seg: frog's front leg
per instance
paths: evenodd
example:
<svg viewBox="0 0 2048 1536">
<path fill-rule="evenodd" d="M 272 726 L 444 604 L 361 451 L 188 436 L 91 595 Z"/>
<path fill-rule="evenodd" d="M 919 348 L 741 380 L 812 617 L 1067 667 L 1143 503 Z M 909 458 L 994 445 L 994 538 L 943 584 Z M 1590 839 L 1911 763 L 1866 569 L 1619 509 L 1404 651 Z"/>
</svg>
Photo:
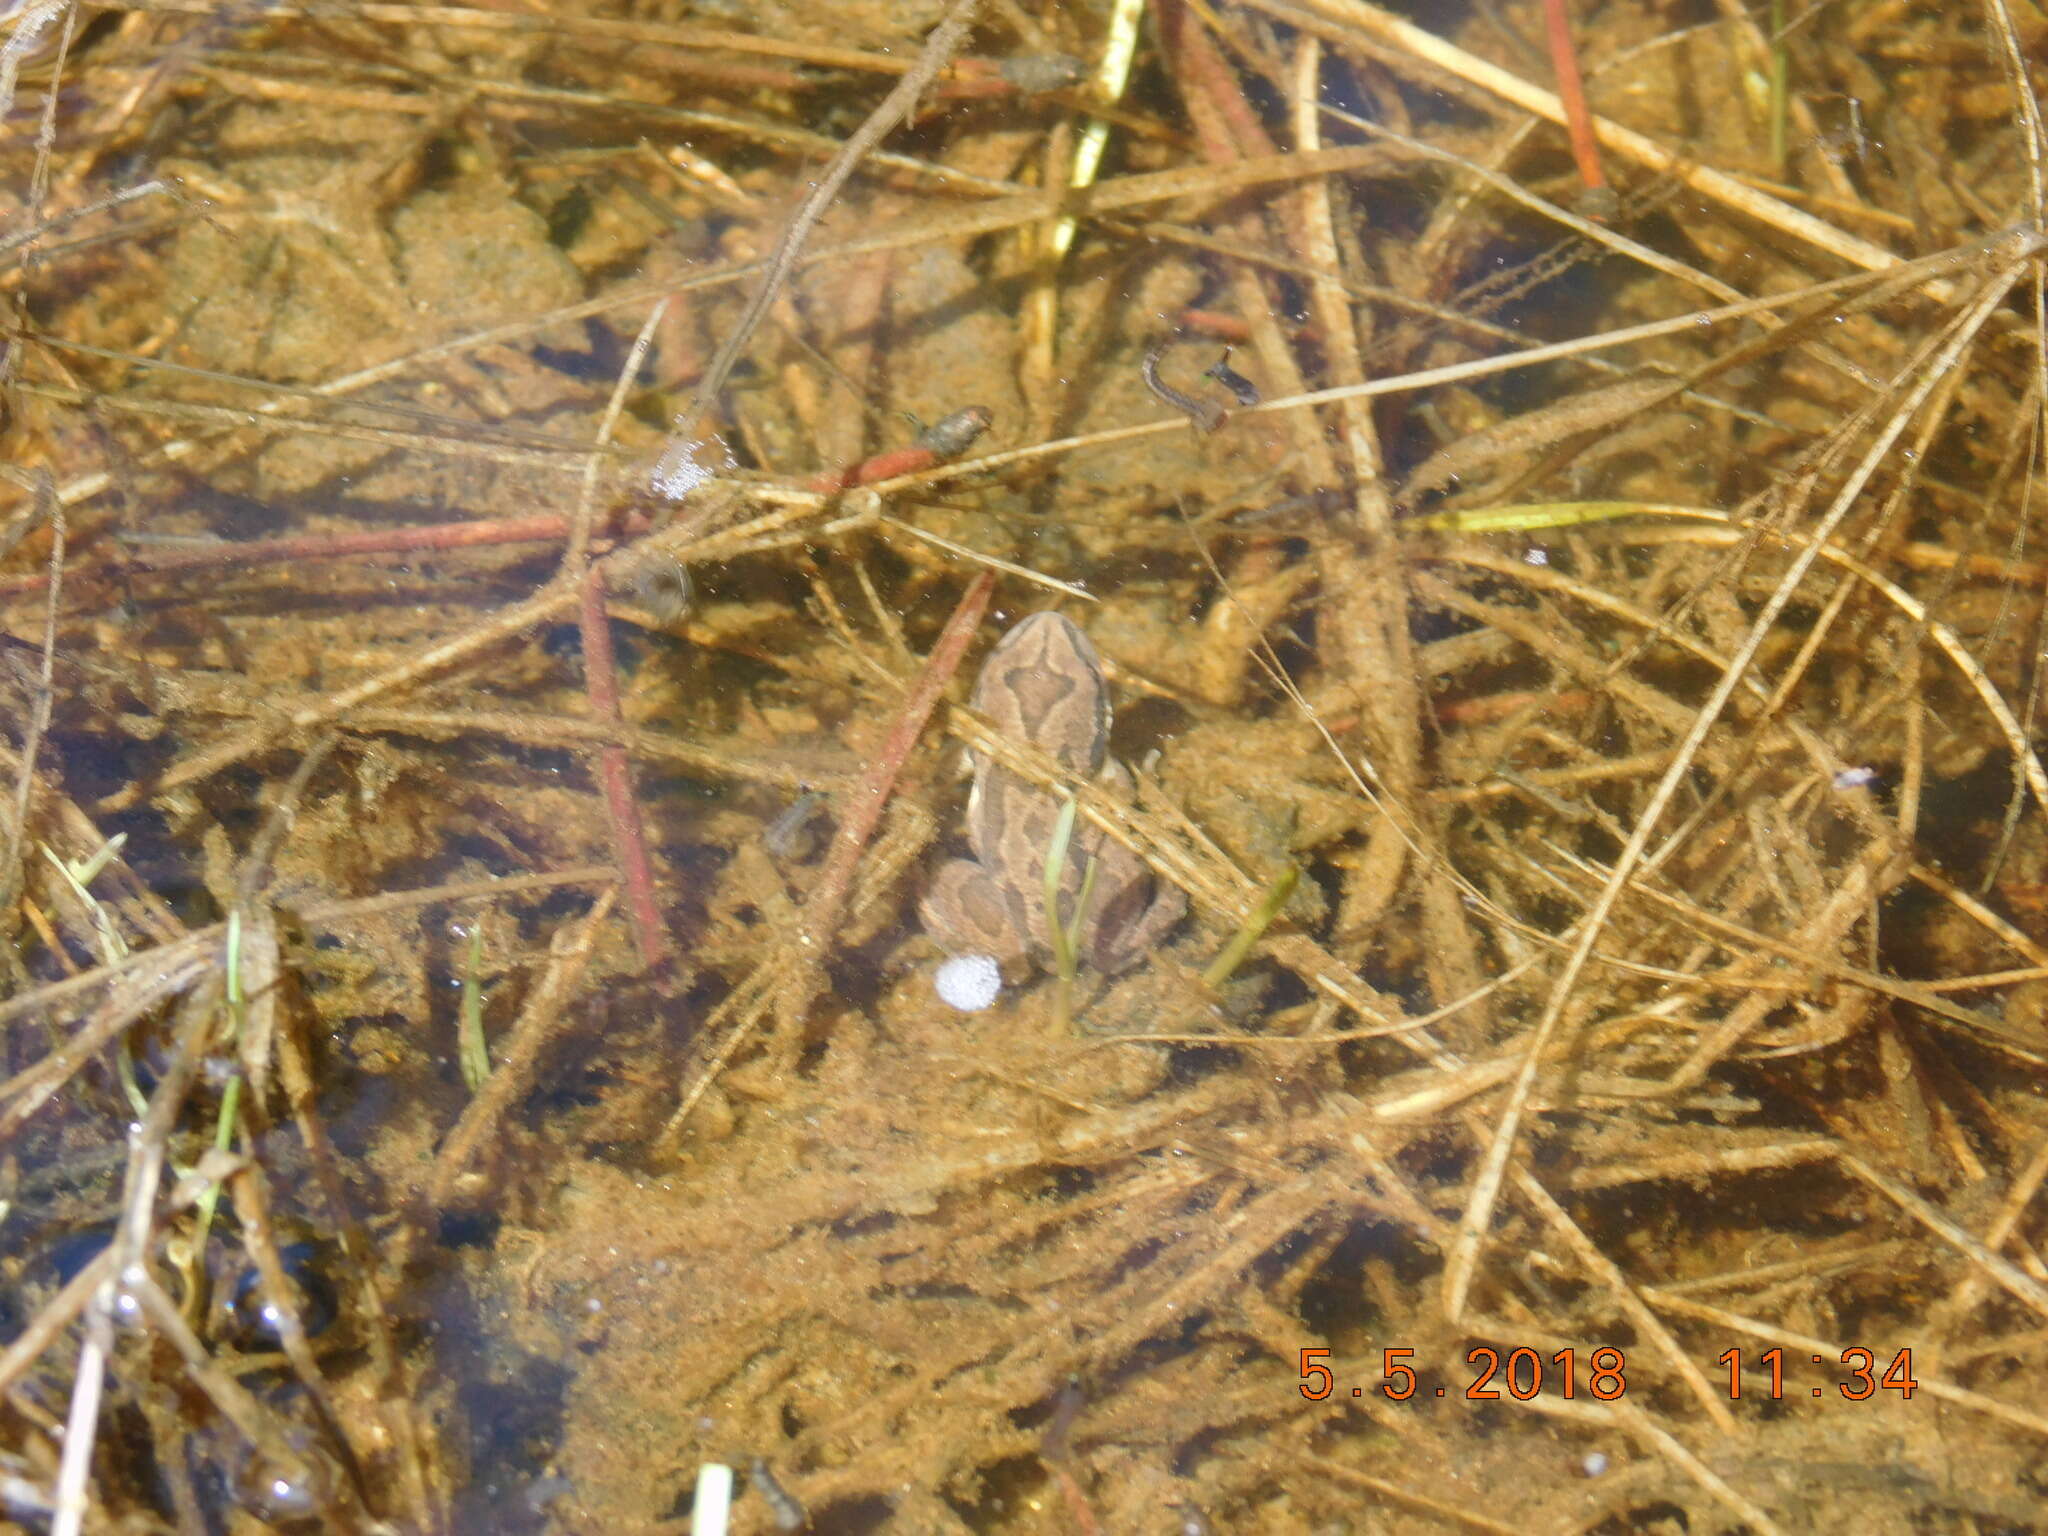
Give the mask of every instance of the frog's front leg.
<svg viewBox="0 0 2048 1536">
<path fill-rule="evenodd" d="M 939 866 L 918 906 L 920 919 L 927 933 L 950 954 L 988 954 L 1005 963 L 1021 961 L 1027 953 L 1029 927 L 1027 915 L 1016 909 L 1016 899 L 979 862 L 955 858 Z"/>
</svg>

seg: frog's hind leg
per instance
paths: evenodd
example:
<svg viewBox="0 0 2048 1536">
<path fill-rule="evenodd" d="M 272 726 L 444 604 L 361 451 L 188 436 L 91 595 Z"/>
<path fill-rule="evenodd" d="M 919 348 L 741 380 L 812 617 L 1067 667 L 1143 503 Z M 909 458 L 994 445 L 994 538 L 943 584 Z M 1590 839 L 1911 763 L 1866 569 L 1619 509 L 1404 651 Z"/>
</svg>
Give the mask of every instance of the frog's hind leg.
<svg viewBox="0 0 2048 1536">
<path fill-rule="evenodd" d="M 1029 927 L 1022 913 L 1013 911 L 1011 899 L 980 863 L 956 858 L 938 866 L 917 909 L 924 930 L 950 954 L 985 954 L 1005 963 L 1019 962 L 1027 956 Z"/>
<path fill-rule="evenodd" d="M 1187 896 L 1178 888 L 1148 873 L 1142 864 L 1131 857 L 1134 872 L 1116 885 L 1117 892 L 1096 916 L 1089 956 L 1094 967 L 1105 975 L 1116 975 L 1134 966 L 1159 947 L 1188 912 Z"/>
</svg>

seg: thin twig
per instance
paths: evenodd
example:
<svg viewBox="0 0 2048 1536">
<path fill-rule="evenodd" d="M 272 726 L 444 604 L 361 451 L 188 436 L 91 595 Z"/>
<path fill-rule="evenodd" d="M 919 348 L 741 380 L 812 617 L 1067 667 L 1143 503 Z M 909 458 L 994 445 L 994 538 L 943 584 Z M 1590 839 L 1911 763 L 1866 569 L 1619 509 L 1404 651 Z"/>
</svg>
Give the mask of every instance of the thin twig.
<svg viewBox="0 0 2048 1536">
<path fill-rule="evenodd" d="M 1600 163 L 1598 146 L 1586 100 L 1566 0 L 1543 0 L 1546 38 L 1574 158 L 1583 186 L 1588 191 L 1603 191 L 1607 185 Z"/>
<path fill-rule="evenodd" d="M 599 775 L 641 962 L 650 968 L 665 958 L 666 946 L 647 849 L 642 814 L 632 786 L 631 769 L 625 746 L 609 741 L 598 752 Z M 609 619 L 604 604 L 604 573 L 600 567 L 585 572 L 579 613 L 586 692 L 595 721 L 616 729 L 621 723 Z"/>
<path fill-rule="evenodd" d="M 964 590 L 861 783 L 847 797 L 824 866 L 802 913 L 809 948 L 815 953 L 828 944 L 835 933 L 860 855 L 873 833 L 902 766 L 961 661 L 985 613 L 994 587 L 994 575 L 984 570 L 975 576 Z"/>
<path fill-rule="evenodd" d="M 666 297 L 654 305 L 621 366 L 587 458 L 574 515 L 570 521 L 569 541 L 562 558 L 565 572 L 580 574 L 587 561 L 600 475 L 607 458 L 606 454 L 629 392 L 642 367 L 659 326 L 672 301 Z"/>
</svg>

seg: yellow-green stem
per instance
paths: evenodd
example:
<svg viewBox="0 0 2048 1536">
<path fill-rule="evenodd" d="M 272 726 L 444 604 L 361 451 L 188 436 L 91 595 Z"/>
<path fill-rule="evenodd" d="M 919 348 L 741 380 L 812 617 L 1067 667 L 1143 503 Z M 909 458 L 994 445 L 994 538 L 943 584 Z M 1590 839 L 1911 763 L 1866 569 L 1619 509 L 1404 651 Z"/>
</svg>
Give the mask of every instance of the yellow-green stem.
<svg viewBox="0 0 2048 1536">
<path fill-rule="evenodd" d="M 491 1066 L 482 1015 L 483 999 L 479 973 L 482 956 L 483 935 L 480 923 L 472 929 L 461 985 L 462 990 L 458 1024 L 458 1061 L 465 1083 L 473 1094 L 480 1089 L 490 1074 Z"/>
<path fill-rule="evenodd" d="M 1770 41 L 1769 106 L 1770 153 L 1773 169 L 1782 175 L 1787 163 L 1789 142 L 1789 49 L 1784 33 L 1785 26 L 1783 0 L 1770 0 L 1769 11 Z"/>
<path fill-rule="evenodd" d="M 223 1095 L 215 1129 L 214 1145 L 217 1150 L 225 1152 L 231 1149 L 237 1127 L 242 1078 L 238 1073 L 229 1079 Z M 217 1182 L 208 1184 L 197 1203 L 197 1224 L 196 1251 L 204 1256 L 211 1225 L 218 1202 L 221 1186 Z"/>
<path fill-rule="evenodd" d="M 245 1000 L 240 971 L 241 951 L 241 909 L 235 906 L 227 914 L 224 952 L 226 1003 L 228 1014 L 230 1048 L 239 1054 L 245 1015 Z M 228 1080 L 215 1125 L 214 1143 L 217 1150 L 225 1152 L 231 1148 L 236 1128 L 242 1078 L 238 1073 Z M 220 1193 L 219 1183 L 208 1184 L 197 1204 L 197 1252 L 203 1256 Z"/>
<path fill-rule="evenodd" d="M 1044 870 L 1043 896 L 1047 925 L 1055 966 L 1054 1012 L 1056 1024 L 1063 1027 L 1071 1021 L 1072 994 L 1078 968 L 1076 948 L 1084 914 L 1095 882 L 1096 863 L 1089 861 L 1070 921 L 1062 922 L 1058 901 L 1077 814 L 1077 805 L 1070 794 L 1065 798 L 1048 847 Z"/>
<path fill-rule="evenodd" d="M 1268 889 L 1257 907 L 1205 972 L 1202 979 L 1205 985 L 1212 989 L 1219 987 L 1243 961 L 1288 901 L 1300 878 L 1299 867 L 1290 865 Z"/>
</svg>

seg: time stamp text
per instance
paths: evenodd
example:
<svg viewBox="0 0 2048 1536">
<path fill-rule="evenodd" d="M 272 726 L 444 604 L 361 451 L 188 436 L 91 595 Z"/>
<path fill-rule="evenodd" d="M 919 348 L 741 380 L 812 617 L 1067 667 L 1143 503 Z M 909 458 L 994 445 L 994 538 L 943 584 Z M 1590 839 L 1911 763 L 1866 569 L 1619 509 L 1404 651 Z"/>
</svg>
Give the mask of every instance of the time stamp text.
<svg viewBox="0 0 2048 1536">
<path fill-rule="evenodd" d="M 1612 1346 L 1585 1351 L 1568 1348 L 1545 1354 L 1527 1347 L 1504 1350 L 1482 1345 L 1469 1350 L 1464 1357 L 1473 1374 L 1462 1385 L 1427 1385 L 1413 1363 L 1414 1349 L 1382 1349 L 1381 1380 L 1369 1385 L 1340 1383 L 1330 1348 L 1305 1348 L 1300 1351 L 1301 1393 L 1310 1401 L 1375 1394 L 1392 1401 L 1459 1396 L 1471 1401 L 1526 1400 L 1542 1395 L 1613 1401 L 1628 1393 L 1626 1352 Z M 1910 1348 L 1900 1349 L 1886 1363 L 1872 1350 L 1853 1346 L 1832 1357 L 1774 1348 L 1749 1353 L 1732 1348 L 1715 1357 L 1729 1400 L 1817 1399 L 1837 1394 L 1848 1401 L 1863 1401 L 1887 1391 L 1909 1401 L 1917 1390 Z"/>
</svg>

